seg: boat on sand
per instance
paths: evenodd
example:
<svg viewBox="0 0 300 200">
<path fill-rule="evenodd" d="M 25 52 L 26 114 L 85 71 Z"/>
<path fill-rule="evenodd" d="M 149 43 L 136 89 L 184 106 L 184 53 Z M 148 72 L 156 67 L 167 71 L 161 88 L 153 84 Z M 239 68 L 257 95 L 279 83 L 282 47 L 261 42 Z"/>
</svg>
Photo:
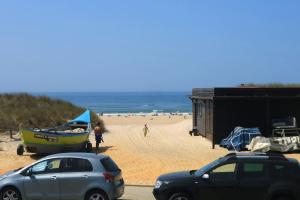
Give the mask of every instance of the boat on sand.
<svg viewBox="0 0 300 200">
<path fill-rule="evenodd" d="M 20 132 L 22 143 L 18 145 L 17 150 L 17 155 L 22 155 L 25 151 L 33 153 L 42 154 L 50 154 L 64 152 L 84 151 L 91 152 L 92 150 L 92 145 L 89 141 L 89 136 L 92 129 L 91 126 L 91 121 L 90 112 L 91 111 L 87 110 L 79 116 L 74 119 L 69 121 L 64 125 L 48 129 L 30 128 L 21 129 Z"/>
</svg>

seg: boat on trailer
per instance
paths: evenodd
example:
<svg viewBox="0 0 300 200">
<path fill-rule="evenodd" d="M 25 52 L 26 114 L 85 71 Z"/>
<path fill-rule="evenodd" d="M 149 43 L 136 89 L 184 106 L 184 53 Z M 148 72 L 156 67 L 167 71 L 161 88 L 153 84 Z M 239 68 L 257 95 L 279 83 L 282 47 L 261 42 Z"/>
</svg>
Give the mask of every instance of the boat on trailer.
<svg viewBox="0 0 300 200">
<path fill-rule="evenodd" d="M 22 155 L 26 151 L 31 153 L 44 154 L 50 154 L 64 152 L 70 152 L 83 151 L 92 152 L 92 145 L 89 140 L 89 135 L 92 130 L 91 125 L 91 121 L 90 112 L 91 111 L 87 110 L 79 116 L 72 120 L 61 126 L 56 127 L 47 129 L 31 128 L 20 129 L 22 143 L 18 145 L 17 150 L 17 155 Z"/>
</svg>

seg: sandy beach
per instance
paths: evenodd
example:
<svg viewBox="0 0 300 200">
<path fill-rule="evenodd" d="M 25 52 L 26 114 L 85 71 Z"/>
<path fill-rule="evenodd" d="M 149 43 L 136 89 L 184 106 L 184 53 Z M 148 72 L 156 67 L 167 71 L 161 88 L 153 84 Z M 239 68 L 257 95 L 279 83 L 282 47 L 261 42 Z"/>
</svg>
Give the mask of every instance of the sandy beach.
<svg viewBox="0 0 300 200">
<path fill-rule="evenodd" d="M 147 117 L 130 117 L 114 118 L 105 117 L 104 120 L 110 132 L 104 136 L 105 143 L 103 144 L 108 150 L 103 153 L 110 155 L 118 164 L 123 170 L 123 174 L 127 183 L 140 184 L 154 184 L 156 178 L 161 174 L 181 170 L 196 169 L 220 156 L 226 154 L 225 150 L 218 148 L 211 152 L 211 145 L 206 139 L 199 137 L 191 137 L 188 133 L 190 129 L 192 121 L 190 116 L 186 119 L 182 116 L 173 116 L 170 118 L 166 116 L 159 116 L 153 117 L 149 116 Z M 150 130 L 148 134 L 145 138 L 143 132 L 143 127 L 146 122 Z"/>
<path fill-rule="evenodd" d="M 136 184 L 153 185 L 156 179 L 160 174 L 165 173 L 184 170 L 196 169 L 228 153 L 226 149 L 221 148 L 211 149 L 211 143 L 206 139 L 200 136 L 196 137 L 191 137 L 188 133 L 192 125 L 192 121 L 191 116 L 135 116 L 103 116 L 102 118 L 105 122 L 107 129 L 110 131 L 104 135 L 104 143 L 101 144 L 101 148 L 99 152 L 111 156 L 117 163 L 122 170 L 124 178 L 127 184 Z M 29 164 L 39 158 L 35 155 L 26 153 L 22 156 L 16 156 L 16 147 L 19 142 L 18 140 L 10 139 L 8 135 L 0 135 L 0 167 L 0 173 Z M 149 134 L 144 138 L 143 129 L 145 122 L 149 126 Z M 300 161 L 300 154 L 287 154 L 286 156 L 295 158 Z M 91 135 L 91 141 L 94 143 L 93 135 Z"/>
</svg>

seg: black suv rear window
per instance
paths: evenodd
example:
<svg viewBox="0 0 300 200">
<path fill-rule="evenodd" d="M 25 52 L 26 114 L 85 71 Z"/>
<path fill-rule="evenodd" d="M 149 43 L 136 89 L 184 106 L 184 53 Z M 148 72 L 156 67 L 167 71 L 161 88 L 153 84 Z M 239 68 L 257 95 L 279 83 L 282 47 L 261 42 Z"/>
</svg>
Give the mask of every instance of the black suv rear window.
<svg viewBox="0 0 300 200">
<path fill-rule="evenodd" d="M 118 166 L 116 164 L 111 158 L 107 157 L 100 160 L 100 161 L 106 170 L 110 172 L 116 172 L 120 170 Z"/>
</svg>

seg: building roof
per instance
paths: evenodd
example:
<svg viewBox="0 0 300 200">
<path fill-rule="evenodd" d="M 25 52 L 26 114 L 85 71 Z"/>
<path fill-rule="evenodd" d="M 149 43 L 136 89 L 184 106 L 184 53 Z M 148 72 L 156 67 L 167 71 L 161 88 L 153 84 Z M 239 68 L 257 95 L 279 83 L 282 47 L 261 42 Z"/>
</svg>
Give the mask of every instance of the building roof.
<svg viewBox="0 0 300 200">
<path fill-rule="evenodd" d="M 234 88 L 194 88 L 192 91 L 192 95 L 188 97 L 191 99 L 205 99 L 226 98 L 254 98 L 258 99 L 279 98 L 300 98 L 300 88 L 263 88 L 253 87 L 249 88 L 241 87 L 236 87 Z"/>
</svg>

